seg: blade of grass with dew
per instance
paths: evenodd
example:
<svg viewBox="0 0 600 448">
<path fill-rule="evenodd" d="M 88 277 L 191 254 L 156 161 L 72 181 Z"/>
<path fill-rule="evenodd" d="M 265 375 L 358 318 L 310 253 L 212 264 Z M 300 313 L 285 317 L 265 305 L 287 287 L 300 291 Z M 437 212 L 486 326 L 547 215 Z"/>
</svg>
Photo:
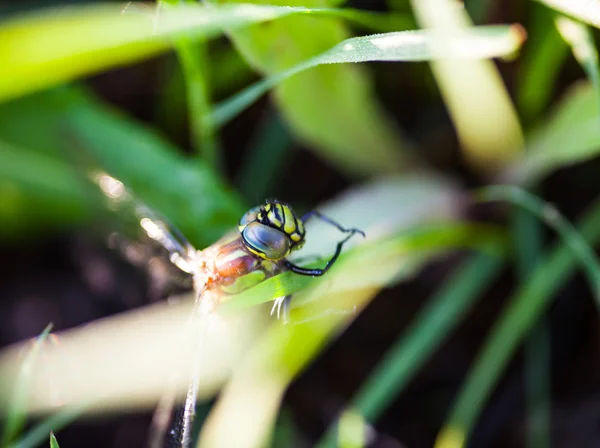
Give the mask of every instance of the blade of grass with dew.
<svg viewBox="0 0 600 448">
<path fill-rule="evenodd" d="M 527 28 L 528 32 L 528 40 L 524 46 L 520 61 L 520 68 L 518 74 L 518 79 L 516 100 L 519 111 L 525 125 L 530 125 L 537 120 L 542 112 L 548 104 L 554 91 L 554 86 L 560 70 L 568 54 L 568 47 L 558 32 L 553 22 L 553 12 L 540 4 L 531 3 L 530 24 Z"/>
<path fill-rule="evenodd" d="M 307 8 L 296 8 L 246 4 L 240 5 L 187 5 L 158 11 L 152 6 L 147 7 L 147 13 L 123 11 L 122 5 L 101 4 L 92 6 L 75 6 L 42 10 L 13 17 L 0 23 L 0 58 L 3 62 L 0 84 L 0 102 L 72 80 L 78 77 L 139 61 L 169 50 L 173 39 L 184 35 L 190 38 L 205 39 L 221 34 L 224 27 L 229 30 L 294 14 L 307 12 Z"/>
<path fill-rule="evenodd" d="M 571 248 L 566 242 L 558 245 L 540 265 L 530 277 L 529 281 L 514 294 L 487 338 L 479 355 L 459 392 L 448 418 L 437 437 L 435 448 L 458 448 L 464 446 L 487 399 L 490 395 L 504 369 L 523 338 L 539 318 L 555 294 L 574 272 L 579 261 Z M 600 203 L 596 202 L 582 219 L 578 229 L 589 244 L 594 245 L 600 240 Z M 595 296 L 599 291 L 593 291 Z"/>
<path fill-rule="evenodd" d="M 535 0 L 554 10 L 596 27 L 600 27 L 600 3 L 593 1 L 588 1 L 556 0 Z"/>
<path fill-rule="evenodd" d="M 544 316 L 533 327 L 525 342 L 524 364 L 526 405 L 526 446 L 530 448 L 549 448 L 551 438 L 550 427 L 551 389 L 550 380 L 551 370 L 550 349 L 551 339 L 549 319 Z M 526 284 L 542 257 L 542 236 L 541 223 L 538 217 L 522 207 L 516 206 L 512 209 L 511 224 L 516 265 L 520 285 Z"/>
<path fill-rule="evenodd" d="M 45 441 L 49 432 L 57 432 L 73 422 L 83 414 L 85 406 L 80 406 L 78 407 L 68 408 L 64 409 L 45 419 L 26 432 L 15 444 L 9 446 L 11 448 L 36 448 Z"/>
<path fill-rule="evenodd" d="M 29 399 L 29 386 L 39 357 L 45 341 L 52 329 L 53 325 L 49 323 L 38 337 L 33 340 L 28 352 L 23 359 L 18 373 L 18 377 L 6 410 L 6 419 L 2 431 L 2 447 L 13 441 L 23 428 L 25 424 L 27 413 L 27 403 Z"/>
<path fill-rule="evenodd" d="M 479 254 L 464 262 L 439 289 L 435 295 L 418 314 L 410 325 L 386 352 L 383 358 L 378 364 L 352 400 L 350 406 L 371 422 L 378 420 L 385 411 L 389 407 L 432 354 L 437 350 L 468 312 L 485 288 L 489 286 L 498 275 L 504 263 L 501 250 L 493 254 Z M 332 425 L 317 445 L 318 448 L 332 446 L 335 439 L 336 427 Z"/>
<path fill-rule="evenodd" d="M 596 92 L 598 104 L 600 105 L 600 73 L 598 65 L 598 54 L 591 30 L 585 25 L 570 19 L 564 16 L 556 16 L 555 21 L 556 27 L 563 38 L 571 47 L 574 56 L 582 67 Z M 600 106 L 598 116 L 600 117 Z"/>
<path fill-rule="evenodd" d="M 146 202 L 165 215 L 200 248 L 212 243 L 235 224 L 245 209 L 240 199 L 210 167 L 200 162 L 192 163 L 180 153 L 178 149 L 151 130 L 102 103 L 84 89 L 60 88 L 0 105 L 0 138 L 15 145 L 43 153 L 64 165 L 66 161 L 70 162 L 74 177 L 80 176 L 79 183 L 85 185 L 88 181 L 85 176 L 92 170 L 101 169 L 120 179 Z M 42 182 L 52 174 L 50 168 L 46 174 L 42 167 L 33 180 L 37 183 Z M 35 174 L 25 167 L 21 172 L 11 174 L 23 176 L 24 181 Z M 71 195 L 84 193 L 79 185 Z M 42 209 L 49 214 L 53 211 L 48 206 Z M 90 202 L 87 207 L 94 207 L 99 204 Z M 60 186 L 67 181 L 68 177 L 61 180 Z M 36 127 L 36 132 L 31 132 L 32 125 Z"/>
<path fill-rule="evenodd" d="M 600 127 L 598 123 L 599 110 L 596 92 L 589 83 L 579 83 L 569 89 L 550 117 L 546 120 L 529 135 L 527 145 L 528 149 L 523 158 L 514 162 L 503 174 L 503 179 L 508 179 L 511 183 L 516 182 L 530 184 L 534 184 L 547 174 L 559 168 L 575 164 L 597 156 L 600 149 Z"/>
<path fill-rule="evenodd" d="M 260 198 L 269 197 L 276 183 L 283 180 L 281 174 L 291 155 L 293 139 L 277 111 L 271 110 L 259 124 L 250 143 L 240 167 L 235 184 L 248 203 L 258 203 Z"/>
<path fill-rule="evenodd" d="M 218 172 L 221 164 L 219 147 L 212 122 L 208 119 L 211 110 L 210 87 L 208 83 L 209 61 L 207 43 L 203 40 L 198 38 L 196 42 L 189 38 L 184 36 L 175 40 L 175 48 L 182 70 L 186 86 L 188 114 L 193 147 L 197 155 L 208 165 Z M 158 0 L 157 7 L 175 8 L 196 2 L 187 0 L 183 3 L 179 0 Z"/>
<path fill-rule="evenodd" d="M 500 57 L 515 52 L 523 42 L 521 34 L 515 26 L 488 26 L 472 28 L 461 35 L 450 37 L 448 44 L 452 48 L 443 54 L 434 44 L 440 40 L 426 30 L 406 31 L 350 38 L 342 42 L 323 53 L 266 78 L 260 81 L 218 105 L 213 114 L 213 120 L 217 126 L 222 126 L 283 80 L 303 71 L 324 64 L 333 64 L 384 61 L 409 62 L 424 61 L 450 56 L 461 59 L 474 59 Z"/>
<path fill-rule="evenodd" d="M 228 33 L 238 51 L 253 68 L 273 82 L 257 88 L 240 103 L 238 94 L 234 98 L 234 111 L 228 111 L 225 120 L 222 112 L 216 112 L 215 123 L 217 127 L 234 116 L 271 88 L 275 89 L 273 98 L 294 135 L 301 139 L 311 150 L 347 175 L 365 175 L 383 173 L 393 174 L 413 165 L 415 157 L 404 149 L 409 145 L 391 122 L 376 98 L 372 82 L 362 67 L 346 65 L 319 66 L 310 71 L 296 70 L 297 76 L 278 76 L 283 72 L 288 72 L 349 37 L 350 32 L 341 15 L 343 10 L 330 8 L 310 15 L 291 17 L 286 20 L 272 22 L 269 27 L 252 26 L 245 29 L 234 30 Z M 315 7 L 334 4 L 329 0 L 290 0 L 286 4 Z M 224 0 L 219 3 L 238 3 L 238 0 Z M 369 148 L 368 156 L 363 148 Z M 266 0 L 276 4 L 277 0 Z"/>
<path fill-rule="evenodd" d="M 447 55 L 431 62 L 431 67 L 456 129 L 466 160 L 475 168 L 484 173 L 493 174 L 501 169 L 522 152 L 524 142 L 520 124 L 509 95 L 495 66 L 489 61 L 474 61 L 456 60 L 452 55 L 451 38 L 468 32 L 471 22 L 461 5 L 445 0 L 412 0 L 413 11 L 422 27 L 431 29 L 439 37 L 436 43 L 439 53 Z M 519 41 L 525 40 L 525 31 L 521 28 L 515 28 L 513 32 L 520 34 Z"/>
<path fill-rule="evenodd" d="M 590 284 L 597 307 L 600 313 L 600 264 L 593 250 L 576 229 L 553 205 L 538 198 L 519 187 L 507 185 L 500 185 L 481 188 L 474 193 L 476 199 L 480 201 L 505 201 L 523 208 L 554 229 L 565 244 L 573 253 L 579 263 Z"/>
</svg>

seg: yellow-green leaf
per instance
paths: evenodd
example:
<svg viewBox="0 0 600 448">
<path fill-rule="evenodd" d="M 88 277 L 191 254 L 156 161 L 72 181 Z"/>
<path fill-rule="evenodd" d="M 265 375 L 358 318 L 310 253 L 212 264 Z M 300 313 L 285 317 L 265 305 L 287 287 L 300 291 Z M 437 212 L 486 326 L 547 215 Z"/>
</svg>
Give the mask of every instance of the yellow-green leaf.
<svg viewBox="0 0 600 448">
<path fill-rule="evenodd" d="M 168 50 L 174 38 L 185 34 L 197 38 L 218 35 L 224 28 L 233 29 L 299 12 L 305 12 L 306 8 L 290 8 L 254 5 L 232 5 L 214 6 L 190 5 L 169 9 L 161 9 L 159 14 L 150 6 L 143 11 L 124 11 L 122 5 L 105 5 L 57 8 L 14 17 L 0 23 L 0 100 L 4 100 L 45 88 L 89 74 L 135 62 Z"/>
</svg>

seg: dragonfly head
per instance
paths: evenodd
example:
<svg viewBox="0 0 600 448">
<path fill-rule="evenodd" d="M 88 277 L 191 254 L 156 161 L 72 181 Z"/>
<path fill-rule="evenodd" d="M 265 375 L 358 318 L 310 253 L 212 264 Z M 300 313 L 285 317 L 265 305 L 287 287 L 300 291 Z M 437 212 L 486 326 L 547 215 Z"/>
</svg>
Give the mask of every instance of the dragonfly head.
<svg viewBox="0 0 600 448">
<path fill-rule="evenodd" d="M 296 216 L 293 210 L 288 204 L 275 200 L 267 200 L 265 204 L 251 209 L 243 215 L 238 226 L 245 245 L 252 253 L 264 259 L 277 260 L 284 258 L 292 251 L 301 248 L 305 240 L 305 229 L 302 220 Z"/>
</svg>

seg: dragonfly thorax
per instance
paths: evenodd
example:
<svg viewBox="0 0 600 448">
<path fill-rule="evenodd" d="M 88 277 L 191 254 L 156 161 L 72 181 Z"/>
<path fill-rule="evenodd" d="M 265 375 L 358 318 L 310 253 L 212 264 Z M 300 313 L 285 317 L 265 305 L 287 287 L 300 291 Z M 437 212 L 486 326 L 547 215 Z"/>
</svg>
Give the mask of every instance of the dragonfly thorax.
<svg viewBox="0 0 600 448">
<path fill-rule="evenodd" d="M 265 205 L 252 208 L 242 217 L 238 227 L 245 245 L 250 252 L 264 259 L 271 260 L 278 260 L 285 257 L 294 250 L 301 248 L 304 243 L 305 231 L 303 222 L 295 214 L 289 205 L 275 200 L 268 200 Z"/>
</svg>

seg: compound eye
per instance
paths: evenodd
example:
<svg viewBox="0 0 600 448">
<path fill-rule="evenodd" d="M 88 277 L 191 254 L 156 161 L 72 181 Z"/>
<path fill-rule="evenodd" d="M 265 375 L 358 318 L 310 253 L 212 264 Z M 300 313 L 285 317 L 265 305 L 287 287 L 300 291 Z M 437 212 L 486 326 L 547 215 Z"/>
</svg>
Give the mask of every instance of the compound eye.
<svg viewBox="0 0 600 448">
<path fill-rule="evenodd" d="M 239 224 L 239 228 L 241 232 L 246 226 L 252 222 L 256 221 L 257 217 L 257 215 L 261 207 L 260 206 L 256 206 L 245 213 L 240 220 Z"/>
<path fill-rule="evenodd" d="M 255 221 L 250 223 L 243 229 L 242 234 L 243 239 L 249 250 L 253 253 L 265 259 L 278 260 L 288 255 L 290 248 L 290 240 L 283 232 Z"/>
</svg>

